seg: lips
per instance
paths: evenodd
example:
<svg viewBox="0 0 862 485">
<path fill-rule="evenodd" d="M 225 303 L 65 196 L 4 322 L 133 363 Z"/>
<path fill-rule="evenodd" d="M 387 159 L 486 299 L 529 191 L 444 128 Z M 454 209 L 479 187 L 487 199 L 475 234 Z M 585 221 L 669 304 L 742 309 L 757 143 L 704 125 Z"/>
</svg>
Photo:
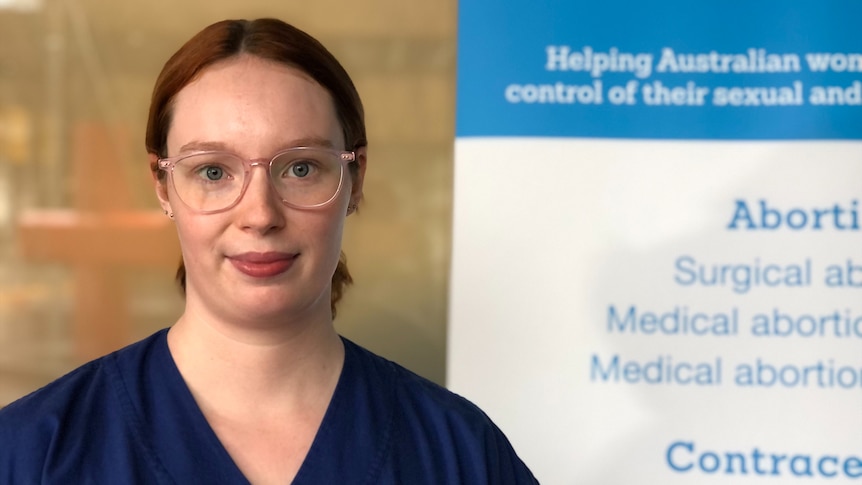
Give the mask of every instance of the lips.
<svg viewBox="0 0 862 485">
<path fill-rule="evenodd" d="M 286 272 L 292 265 L 299 255 L 295 253 L 269 252 L 248 252 L 227 257 L 228 259 L 235 268 L 246 275 L 257 278 L 269 278 Z"/>
</svg>

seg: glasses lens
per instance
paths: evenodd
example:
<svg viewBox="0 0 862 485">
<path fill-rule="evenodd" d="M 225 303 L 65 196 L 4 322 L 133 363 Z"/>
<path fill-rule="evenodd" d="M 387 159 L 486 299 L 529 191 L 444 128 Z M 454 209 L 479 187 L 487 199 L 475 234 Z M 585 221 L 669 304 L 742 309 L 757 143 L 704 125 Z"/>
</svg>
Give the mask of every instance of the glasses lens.
<svg viewBox="0 0 862 485">
<path fill-rule="evenodd" d="M 341 184 L 342 172 L 342 164 L 338 153 L 329 150 L 310 148 L 298 148 L 289 150 L 276 157 L 273 161 L 271 169 L 271 178 L 274 186 L 279 194 L 286 203 L 299 207 L 309 207 L 321 205 L 331 200 L 336 194 Z"/>
<path fill-rule="evenodd" d="M 243 187 L 244 169 L 242 160 L 229 154 L 219 153 L 207 153 L 188 156 L 175 163 L 173 171 L 173 181 L 176 192 L 180 199 L 193 210 L 204 212 L 221 210 L 233 204 L 240 195 Z"/>
</svg>

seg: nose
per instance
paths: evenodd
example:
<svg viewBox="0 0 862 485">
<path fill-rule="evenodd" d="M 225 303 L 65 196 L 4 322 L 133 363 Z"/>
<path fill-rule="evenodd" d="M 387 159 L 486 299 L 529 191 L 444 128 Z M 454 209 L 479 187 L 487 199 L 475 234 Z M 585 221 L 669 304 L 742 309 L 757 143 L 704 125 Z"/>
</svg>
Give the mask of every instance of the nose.
<svg viewBox="0 0 862 485">
<path fill-rule="evenodd" d="M 284 205 L 269 180 L 268 166 L 264 164 L 253 164 L 248 175 L 249 179 L 245 192 L 235 208 L 238 214 L 236 222 L 245 230 L 249 230 L 264 234 L 276 231 L 284 227 L 286 221 L 284 214 Z"/>
</svg>

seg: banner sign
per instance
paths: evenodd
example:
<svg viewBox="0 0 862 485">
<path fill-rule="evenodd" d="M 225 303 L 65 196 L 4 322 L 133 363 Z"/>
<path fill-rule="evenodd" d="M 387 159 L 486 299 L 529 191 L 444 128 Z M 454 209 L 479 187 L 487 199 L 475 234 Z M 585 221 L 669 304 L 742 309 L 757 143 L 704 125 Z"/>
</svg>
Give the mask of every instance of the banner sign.
<svg viewBox="0 0 862 485">
<path fill-rule="evenodd" d="M 460 3 L 453 246 L 448 361 L 448 386 L 479 404 L 501 426 L 541 482 L 610 484 L 773 483 L 860 483 L 862 479 L 862 77 L 862 3 L 852 2 L 599 3 L 552 0 L 544 2 L 475 0 Z"/>
</svg>

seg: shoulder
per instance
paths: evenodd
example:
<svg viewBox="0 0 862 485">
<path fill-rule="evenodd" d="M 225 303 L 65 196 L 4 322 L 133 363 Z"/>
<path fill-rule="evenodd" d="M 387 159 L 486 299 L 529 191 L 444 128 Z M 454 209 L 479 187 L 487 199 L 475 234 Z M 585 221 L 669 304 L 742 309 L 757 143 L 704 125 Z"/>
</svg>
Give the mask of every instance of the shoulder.
<svg viewBox="0 0 862 485">
<path fill-rule="evenodd" d="M 394 404 L 395 431 L 393 439 L 393 462 L 397 465 L 419 456 L 420 462 L 409 466 L 425 468 L 427 473 L 438 474 L 439 483 L 537 483 L 529 470 L 521 460 L 504 434 L 486 413 L 469 400 L 397 364 L 352 343 L 361 359 L 365 360 L 382 375 Z"/>
<path fill-rule="evenodd" d="M 98 385 L 99 377 L 102 373 L 104 358 L 88 363 L 59 378 L 47 385 L 13 402 L 0 410 L 0 432 L 7 432 L 11 429 L 26 428 L 41 417 L 63 414 L 72 410 L 79 401 L 76 397 L 85 396 L 90 388 Z"/>
<path fill-rule="evenodd" d="M 100 378 L 104 361 L 98 360 L 89 363 L 56 380 L 44 387 L 12 403 L 0 410 L 0 482 L 8 478 L 4 474 L 9 473 L 17 480 L 36 480 L 51 448 L 56 443 L 58 438 L 66 435 L 64 428 L 68 423 L 78 420 L 86 413 L 88 401 L 95 393 L 99 394 L 103 392 Z"/>
<path fill-rule="evenodd" d="M 387 390 L 392 393 L 401 411 L 405 411 L 417 418 L 427 419 L 442 417 L 475 423 L 481 427 L 494 425 L 487 415 L 467 399 L 415 373 L 392 361 L 378 355 L 350 341 L 344 341 L 350 353 L 358 362 L 358 367 L 364 370 L 365 378 L 378 385 L 385 380 Z"/>
<path fill-rule="evenodd" d="M 92 446 L 122 423 L 117 391 L 118 360 L 130 358 L 147 341 L 143 341 L 88 363 L 26 396 L 0 409 L 0 483 L 5 483 L 10 473 L 14 483 L 28 483 L 36 478 L 48 461 L 59 459 L 67 452 L 81 452 L 83 447 Z"/>
<path fill-rule="evenodd" d="M 164 330 L 146 339 L 139 341 L 119 350 L 85 364 L 39 389 L 0 409 L 0 431 L 7 431 L 11 428 L 32 426 L 29 423 L 54 416 L 67 416 L 82 408 L 88 408 L 105 397 L 106 387 L 119 378 L 119 373 L 137 373 L 140 369 L 140 365 L 147 360 L 148 354 L 162 335 Z"/>
</svg>

